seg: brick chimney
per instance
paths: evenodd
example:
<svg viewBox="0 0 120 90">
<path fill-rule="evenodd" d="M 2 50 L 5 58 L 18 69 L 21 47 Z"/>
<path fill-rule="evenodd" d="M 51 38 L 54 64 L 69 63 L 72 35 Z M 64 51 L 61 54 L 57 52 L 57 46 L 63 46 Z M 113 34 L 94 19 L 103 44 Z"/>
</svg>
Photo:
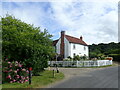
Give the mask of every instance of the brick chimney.
<svg viewBox="0 0 120 90">
<path fill-rule="evenodd" d="M 83 40 L 83 38 L 84 37 L 80 36 L 80 39 Z"/>
<path fill-rule="evenodd" d="M 60 54 L 62 57 L 63 60 L 64 56 L 64 41 L 65 31 L 61 31 L 61 39 L 60 50 Z"/>
</svg>

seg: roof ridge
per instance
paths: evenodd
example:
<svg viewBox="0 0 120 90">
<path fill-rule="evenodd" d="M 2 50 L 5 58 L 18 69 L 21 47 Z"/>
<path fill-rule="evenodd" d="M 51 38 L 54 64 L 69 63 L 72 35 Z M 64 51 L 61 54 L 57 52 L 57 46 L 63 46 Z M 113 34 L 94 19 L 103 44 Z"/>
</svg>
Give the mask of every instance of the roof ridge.
<svg viewBox="0 0 120 90">
<path fill-rule="evenodd" d="M 67 35 L 64 36 L 68 36 L 74 38 L 81 40 L 80 38 L 75 37 Z"/>
<path fill-rule="evenodd" d="M 66 38 L 69 42 L 82 44 L 83 45 L 87 45 L 84 41 L 78 38 L 72 36 L 66 35 L 65 36 Z"/>
</svg>

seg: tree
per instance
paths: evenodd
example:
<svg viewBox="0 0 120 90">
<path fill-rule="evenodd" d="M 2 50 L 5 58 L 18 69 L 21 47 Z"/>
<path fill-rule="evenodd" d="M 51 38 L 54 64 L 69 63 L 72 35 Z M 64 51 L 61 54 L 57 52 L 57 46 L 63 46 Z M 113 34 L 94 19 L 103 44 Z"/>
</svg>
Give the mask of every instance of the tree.
<svg viewBox="0 0 120 90">
<path fill-rule="evenodd" d="M 97 45 L 94 44 L 90 45 L 89 44 L 90 54 L 90 58 L 99 58 L 104 59 L 104 57 L 108 56 L 112 56 L 113 58 L 113 60 L 117 60 L 118 62 L 118 58 L 120 53 L 120 42 L 118 43 L 110 42 L 112 43 L 105 44 L 101 43 Z"/>
<path fill-rule="evenodd" d="M 49 34 L 45 28 L 43 32 L 42 32 L 40 28 L 41 27 L 34 27 L 34 26 L 23 22 L 10 15 L 7 15 L 1 19 L 2 25 L 2 35 L 3 41 L 2 46 L 3 56 L 8 56 L 10 57 L 10 61 L 15 61 L 13 60 L 22 61 L 25 65 L 25 67 L 33 67 L 33 74 L 35 75 L 37 74 L 46 67 L 47 67 L 47 61 L 51 58 L 54 51 L 52 45 L 52 40 L 50 38 L 53 36 Z"/>
</svg>

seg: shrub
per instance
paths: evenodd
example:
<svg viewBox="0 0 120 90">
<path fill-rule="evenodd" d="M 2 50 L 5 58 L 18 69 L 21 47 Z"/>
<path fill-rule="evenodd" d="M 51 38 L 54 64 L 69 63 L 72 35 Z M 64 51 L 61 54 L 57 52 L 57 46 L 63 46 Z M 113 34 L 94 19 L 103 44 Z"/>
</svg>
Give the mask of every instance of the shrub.
<svg viewBox="0 0 120 90">
<path fill-rule="evenodd" d="M 63 59 L 64 58 L 60 55 L 58 55 L 57 60 L 58 61 L 62 61 Z"/>
<path fill-rule="evenodd" d="M 70 56 L 66 57 L 71 60 L 72 60 L 72 57 Z"/>
<path fill-rule="evenodd" d="M 113 57 L 113 60 L 116 61 L 120 62 L 120 54 L 109 54 L 109 57 Z"/>
<path fill-rule="evenodd" d="M 74 56 L 73 59 L 74 61 L 79 60 L 80 60 L 80 56 L 78 55 Z"/>
<path fill-rule="evenodd" d="M 70 59 L 66 58 L 64 59 L 62 60 L 64 61 L 70 61 Z"/>
<path fill-rule="evenodd" d="M 29 74 L 28 70 L 26 70 L 22 64 L 20 62 L 16 61 L 11 61 L 13 62 L 8 61 L 7 57 L 4 61 L 3 59 L 2 65 L 3 65 L 2 71 L 2 75 L 3 79 L 2 77 L 2 83 L 3 83 L 7 82 L 12 83 L 16 82 L 21 83 L 27 82 L 29 78 L 28 77 L 28 72 Z"/>
<path fill-rule="evenodd" d="M 47 61 L 51 59 L 52 56 L 53 58 L 53 52 L 54 50 L 52 46 L 52 40 L 50 38 L 53 36 L 49 34 L 45 28 L 44 31 L 41 31 L 40 27 L 34 27 L 34 26 L 23 22 L 10 15 L 6 15 L 6 17 L 1 18 L 0 22 L 2 23 L 2 52 L 3 50 L 2 54 L 5 56 L 10 56 L 10 59 L 9 59 L 11 62 L 15 60 L 20 61 L 22 61 L 26 67 L 28 66 L 33 67 L 33 74 L 36 75 L 41 71 L 48 66 L 47 63 Z"/>
</svg>

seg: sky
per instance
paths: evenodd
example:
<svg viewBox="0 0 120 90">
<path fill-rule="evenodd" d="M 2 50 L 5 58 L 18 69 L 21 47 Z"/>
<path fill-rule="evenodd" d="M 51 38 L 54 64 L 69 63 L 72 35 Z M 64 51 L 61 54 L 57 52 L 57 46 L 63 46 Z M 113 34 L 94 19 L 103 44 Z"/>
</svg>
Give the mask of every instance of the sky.
<svg viewBox="0 0 120 90">
<path fill-rule="evenodd" d="M 29 2 L 29 0 L 26 2 L 10 2 L 8 1 L 2 2 L 2 16 L 5 16 L 7 13 L 14 16 L 19 19 L 29 24 L 34 24 L 35 27 L 40 27 L 42 31 L 43 30 L 46 28 L 47 29 L 49 33 L 53 35 L 52 39 L 55 40 L 59 38 L 60 37 L 60 33 L 61 31 L 65 31 L 65 34 L 79 38 L 81 37 L 79 36 L 83 36 L 83 40 L 89 45 L 95 43 L 93 44 L 103 43 L 118 42 L 118 3 L 116 2 L 90 2 L 74 1 L 70 0 L 69 2 L 48 2 L 50 1 L 42 2 Z"/>
</svg>

